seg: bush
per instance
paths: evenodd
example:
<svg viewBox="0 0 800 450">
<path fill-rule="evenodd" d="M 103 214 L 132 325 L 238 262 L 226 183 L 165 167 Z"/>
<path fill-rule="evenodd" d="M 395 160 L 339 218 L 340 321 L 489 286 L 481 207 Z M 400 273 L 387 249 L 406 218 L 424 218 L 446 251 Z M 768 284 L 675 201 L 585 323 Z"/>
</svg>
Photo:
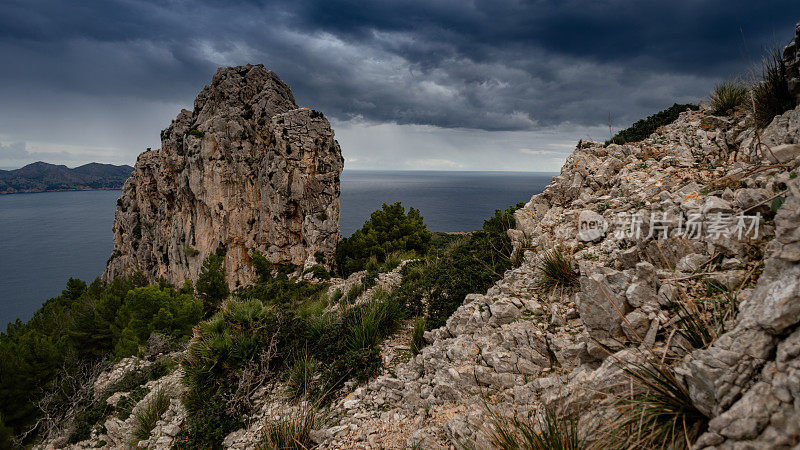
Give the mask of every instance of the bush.
<svg viewBox="0 0 800 450">
<path fill-rule="evenodd" d="M 320 265 L 315 265 L 302 272 L 305 274 L 312 273 L 314 278 L 320 280 L 330 280 L 331 276 L 330 272 L 324 267 Z"/>
<path fill-rule="evenodd" d="M 412 251 L 424 254 L 428 250 L 431 239 L 431 234 L 423 223 L 423 219 L 418 210 L 410 207 L 407 215 L 401 202 L 390 205 L 384 203 L 381 210 L 373 212 L 362 228 L 353 233 L 351 237 L 343 239 L 336 248 L 336 262 L 339 273 L 343 276 L 365 269 L 368 262 L 373 256 L 378 263 L 383 263 L 389 254 L 396 251 Z"/>
<path fill-rule="evenodd" d="M 713 114 L 718 115 L 728 115 L 734 110 L 746 102 L 748 98 L 748 89 L 738 82 L 726 81 L 716 85 L 710 97 Z"/>
<path fill-rule="evenodd" d="M 359 350 L 367 348 L 376 348 L 380 342 L 382 338 L 393 332 L 402 316 L 399 305 L 392 297 L 382 300 L 373 299 L 366 303 L 352 308 L 347 311 L 345 318 L 345 324 L 348 328 L 347 340 L 348 348 L 352 350 Z"/>
<path fill-rule="evenodd" d="M 539 290 L 545 293 L 548 293 L 559 287 L 570 287 L 577 283 L 579 275 L 572 267 L 571 258 L 563 255 L 558 248 L 544 254 L 541 258 L 537 267 L 540 277 L 536 285 Z"/>
<path fill-rule="evenodd" d="M 138 353 L 152 333 L 166 335 L 178 342 L 189 334 L 193 325 L 199 320 L 200 304 L 189 292 L 179 291 L 167 283 L 147 287 L 147 279 L 139 273 L 104 284 L 99 279 L 87 285 L 78 279 L 69 281 L 61 296 L 47 300 L 26 324 L 18 321 L 9 325 L 5 333 L 0 333 L 0 404 L 0 411 L 7 425 L 20 432 L 29 428 L 43 414 L 36 406 L 37 399 L 47 393 L 58 393 L 50 407 L 66 411 L 74 406 L 80 415 L 75 439 L 90 431 L 97 418 L 107 413 L 102 404 L 97 407 L 91 402 L 79 403 L 77 399 L 65 394 L 61 379 L 75 375 L 78 368 L 92 366 L 112 355 L 119 358 Z M 30 443 L 39 436 L 32 432 L 23 444 Z"/>
<path fill-rule="evenodd" d="M 606 143 L 623 144 L 629 142 L 637 142 L 647 138 L 660 127 L 674 122 L 680 114 L 688 109 L 696 111 L 699 107 L 693 104 L 679 104 L 675 103 L 670 107 L 646 118 L 636 122 L 630 127 L 619 132 Z"/>
<path fill-rule="evenodd" d="M 209 316 L 230 293 L 223 265 L 223 257 L 216 253 L 211 253 L 204 261 L 199 275 L 197 280 L 196 287 L 198 295 L 203 302 L 205 315 Z"/>
<path fill-rule="evenodd" d="M 72 431 L 68 438 L 68 443 L 73 444 L 88 439 L 93 428 L 104 420 L 111 412 L 111 406 L 104 402 L 95 402 L 78 409 L 74 421 Z"/>
<path fill-rule="evenodd" d="M 410 350 L 413 355 L 419 354 L 426 343 L 424 338 L 425 326 L 425 321 L 423 317 L 419 317 L 415 319 L 410 344 Z"/>
<path fill-rule="evenodd" d="M 114 355 L 120 359 L 137 353 L 140 346 L 144 345 L 152 334 L 161 334 L 176 338 L 190 334 L 192 327 L 202 318 L 202 304 L 187 294 L 180 294 L 176 291 L 169 289 L 164 289 L 154 286 L 149 286 L 131 290 L 127 295 L 124 303 L 117 314 L 116 323 L 122 327 L 119 338 L 115 346 Z"/>
<path fill-rule="evenodd" d="M 762 58 L 761 80 L 752 87 L 754 110 L 754 118 L 757 126 L 764 127 L 768 125 L 776 115 L 782 114 L 796 106 L 796 100 L 789 90 L 787 70 L 778 50 L 774 49 Z"/>
<path fill-rule="evenodd" d="M 406 264 L 403 269 L 403 279 L 400 286 L 394 290 L 395 295 L 408 315 L 419 315 L 426 313 L 426 328 L 431 329 L 441 327 L 454 311 L 461 305 L 468 294 L 484 292 L 511 267 L 512 244 L 506 230 L 515 226 L 514 211 L 524 205 L 520 203 L 504 211 L 496 210 L 494 216 L 484 221 L 483 228 L 472 233 L 447 242 L 441 249 L 424 260 Z M 428 301 L 427 312 L 424 307 L 423 299 Z"/>
<path fill-rule="evenodd" d="M 187 414 L 186 423 L 186 431 L 177 441 L 176 447 L 203 449 L 222 449 L 222 441 L 229 433 L 244 426 L 241 415 L 229 415 L 225 398 L 228 393 L 224 392 L 217 392 L 202 399 L 202 404 L 195 404 L 194 412 Z"/>
<path fill-rule="evenodd" d="M 167 410 L 170 404 L 170 399 L 166 394 L 164 390 L 159 390 L 148 402 L 144 407 L 134 413 L 134 427 L 132 431 L 132 436 L 135 441 L 139 441 L 148 439 L 153 429 L 160 418 Z"/>
<path fill-rule="evenodd" d="M 188 388 L 184 403 L 188 411 L 198 411 L 205 402 L 207 396 L 212 395 L 224 387 L 222 383 L 230 378 L 243 365 L 261 355 L 263 349 L 269 348 L 277 333 L 279 324 L 273 309 L 264 305 L 261 301 L 254 299 L 246 300 L 228 300 L 213 317 L 198 326 L 183 362 L 185 384 Z"/>
</svg>

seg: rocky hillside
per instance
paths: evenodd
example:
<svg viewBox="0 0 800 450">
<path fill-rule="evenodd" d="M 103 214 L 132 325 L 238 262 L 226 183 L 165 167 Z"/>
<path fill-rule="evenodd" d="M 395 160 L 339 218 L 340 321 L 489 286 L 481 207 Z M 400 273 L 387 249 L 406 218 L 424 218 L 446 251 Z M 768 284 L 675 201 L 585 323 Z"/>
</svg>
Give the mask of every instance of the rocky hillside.
<svg viewBox="0 0 800 450">
<path fill-rule="evenodd" d="M 133 167 L 122 165 L 118 166 L 109 164 L 92 163 L 70 169 L 63 165 L 56 165 L 43 162 L 36 162 L 14 170 L 0 170 L 0 194 L 79 190 L 114 189 L 120 189 L 133 171 Z"/>
<path fill-rule="evenodd" d="M 705 449 L 796 448 L 800 443 L 800 184 L 800 106 L 777 116 L 764 128 L 753 127 L 753 114 L 744 104 L 722 115 L 708 105 L 681 113 L 677 119 L 641 141 L 620 145 L 581 141 L 548 188 L 515 212 L 516 228 L 509 231 L 515 246 L 515 267 L 484 293 L 470 294 L 442 327 L 424 332 L 425 345 L 418 354 L 410 353 L 408 325 L 381 343 L 381 373 L 365 382 L 347 381 L 314 416 L 308 416 L 309 404 L 289 394 L 287 379 L 276 378 L 243 392 L 250 407 L 241 427 L 220 439 L 225 448 L 256 449 L 283 424 L 295 437 L 303 433 L 319 448 L 341 449 L 418 448 L 521 448 L 513 442 L 544 436 L 555 427 L 581 443 L 580 448 L 692 448 Z M 147 382 L 148 394 L 131 408 L 135 414 L 149 408 L 158 392 L 169 392 L 170 401 L 137 446 L 155 448 L 191 445 L 179 439 L 191 418 L 180 398 L 186 398 L 186 375 L 196 354 L 156 356 L 184 361 L 183 368 L 171 369 Z M 322 319 L 338 320 L 327 312 L 365 304 L 396 289 L 407 272 L 400 266 L 376 277 L 374 290 L 354 290 L 366 273 L 330 281 Z M 134 420 L 112 416 L 74 448 L 113 447 L 129 443 Z M 93 389 L 115 404 L 130 393 L 110 391 L 107 386 L 157 362 L 132 357 L 101 374 Z M 193 341 L 197 352 L 203 335 L 196 331 Z M 347 290 L 348 303 L 338 301 Z"/>
<path fill-rule="evenodd" d="M 140 269 L 152 281 L 162 276 L 178 285 L 187 279 L 196 280 L 204 257 L 214 251 L 224 255 L 224 265 L 230 286 L 247 283 L 255 277 L 250 257 L 253 250 L 260 250 L 272 263 L 301 265 L 329 264 L 338 238 L 339 200 L 339 180 L 344 161 L 329 123 L 321 113 L 296 106 L 290 87 L 261 65 L 220 68 L 195 101 L 193 111 L 183 110 L 161 135 L 162 148 L 141 153 L 118 202 L 114 225 L 114 250 L 103 276 L 105 281 Z"/>
</svg>

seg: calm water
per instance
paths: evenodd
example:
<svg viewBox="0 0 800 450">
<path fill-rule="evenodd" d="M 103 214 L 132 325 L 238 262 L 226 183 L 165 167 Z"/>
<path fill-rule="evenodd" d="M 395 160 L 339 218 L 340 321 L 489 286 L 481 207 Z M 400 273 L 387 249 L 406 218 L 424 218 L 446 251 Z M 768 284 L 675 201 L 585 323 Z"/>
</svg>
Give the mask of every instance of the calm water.
<svg viewBox="0 0 800 450">
<path fill-rule="evenodd" d="M 112 226 L 116 200 L 121 191 L 88 191 L 0 195 L 0 325 L 4 331 L 6 323 L 18 317 L 26 321 L 43 301 L 59 294 L 70 276 L 90 281 L 100 274 L 112 249 Z M 542 191 L 554 174 L 528 173 L 465 172 L 418 172 L 345 171 L 342 176 L 341 215 L 340 225 L 343 235 L 349 236 L 384 202 L 402 201 L 404 205 L 420 209 L 428 228 L 433 231 L 467 231 L 481 227 L 483 219 L 491 215 L 493 211 L 529 199 L 531 195 Z"/>
</svg>

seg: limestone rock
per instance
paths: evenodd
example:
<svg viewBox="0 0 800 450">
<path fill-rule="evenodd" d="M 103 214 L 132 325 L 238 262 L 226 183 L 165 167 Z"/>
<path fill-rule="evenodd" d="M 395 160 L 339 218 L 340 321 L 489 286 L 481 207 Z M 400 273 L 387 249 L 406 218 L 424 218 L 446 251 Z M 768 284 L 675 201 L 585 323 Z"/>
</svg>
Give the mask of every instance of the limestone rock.
<svg viewBox="0 0 800 450">
<path fill-rule="evenodd" d="M 297 106 L 289 87 L 272 72 L 260 65 L 219 68 L 210 85 L 202 90 L 195 101 L 193 111 L 183 110 L 161 136 L 162 148 L 141 153 L 118 201 L 114 225 L 114 250 L 102 278 L 107 281 L 139 269 L 152 281 L 163 275 L 168 281 L 179 284 L 188 278 L 195 281 L 205 256 L 219 250 L 224 252 L 224 264 L 230 286 L 249 282 L 255 275 L 250 256 L 253 250 L 259 250 L 273 263 L 302 265 L 316 255 L 316 263 L 325 264 L 331 262 L 338 237 L 340 178 L 343 162 L 340 149 L 328 122 L 321 113 Z"/>
</svg>

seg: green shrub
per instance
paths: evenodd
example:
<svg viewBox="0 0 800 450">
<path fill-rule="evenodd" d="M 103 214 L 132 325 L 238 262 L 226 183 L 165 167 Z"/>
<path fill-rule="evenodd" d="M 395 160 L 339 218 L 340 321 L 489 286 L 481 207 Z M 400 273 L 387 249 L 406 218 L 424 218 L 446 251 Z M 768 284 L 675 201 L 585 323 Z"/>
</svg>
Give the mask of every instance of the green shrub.
<svg viewBox="0 0 800 450">
<path fill-rule="evenodd" d="M 262 281 L 269 281 L 272 277 L 272 263 L 267 260 L 259 250 L 255 250 L 252 252 L 251 259 L 256 273 Z"/>
<path fill-rule="evenodd" d="M 89 438 L 94 427 L 103 422 L 106 417 L 112 412 L 112 407 L 105 402 L 94 402 L 82 407 L 78 407 L 74 421 L 72 430 L 68 438 L 68 443 L 73 444 L 85 440 Z"/>
<path fill-rule="evenodd" d="M 494 215 L 485 221 L 481 230 L 449 240 L 434 254 L 429 255 L 426 259 L 407 264 L 403 268 L 403 279 L 400 286 L 395 289 L 395 295 L 408 315 L 419 315 L 426 313 L 426 329 L 433 329 L 442 326 L 454 311 L 461 305 L 468 294 L 485 292 L 494 282 L 502 277 L 505 271 L 512 268 L 511 259 L 512 245 L 506 231 L 515 226 L 514 211 L 524 205 L 520 203 L 504 211 L 496 210 Z M 424 307 L 423 299 L 428 301 L 427 312 Z"/>
<path fill-rule="evenodd" d="M 117 278 L 105 285 L 98 278 L 88 286 L 79 280 L 69 281 L 62 295 L 46 301 L 27 323 L 18 321 L 9 325 L 4 333 L 0 333 L 0 397 L 0 411 L 7 426 L 14 428 L 17 433 L 29 429 L 41 414 L 36 405 L 38 397 L 47 393 L 57 393 L 52 408 L 65 411 L 75 406 L 82 417 L 75 439 L 82 436 L 88 436 L 95 419 L 107 413 L 101 403 L 96 409 L 92 402 L 81 403 L 64 389 L 60 380 L 65 377 L 81 376 L 77 368 L 91 366 L 110 357 L 120 358 L 134 354 L 144 347 L 152 333 L 164 334 L 177 343 L 186 338 L 194 324 L 199 320 L 200 302 L 193 298 L 191 292 L 179 291 L 165 282 L 149 287 L 146 278 L 139 272 L 130 276 Z M 31 443 L 39 437 L 34 433 L 29 434 L 24 445 Z M 112 391 L 130 390 L 126 389 L 113 387 Z"/>
<path fill-rule="evenodd" d="M 676 332 L 688 342 L 692 349 L 703 349 L 711 345 L 720 335 L 725 333 L 725 323 L 736 315 L 737 307 L 736 293 L 713 291 L 722 295 L 704 300 L 697 303 L 686 303 L 680 300 L 671 305 L 677 312 Z"/>
<path fill-rule="evenodd" d="M 423 317 L 419 317 L 414 320 L 414 325 L 411 338 L 410 345 L 410 350 L 413 355 L 419 354 L 426 343 L 424 338 L 425 326 L 425 321 Z"/>
<path fill-rule="evenodd" d="M 178 437 L 178 448 L 183 447 L 201 449 L 223 449 L 222 441 L 228 434 L 244 426 L 241 414 L 233 415 L 228 412 L 228 406 L 225 399 L 231 395 L 229 387 L 202 398 L 200 403 L 195 403 L 193 411 L 186 416 L 186 430 Z"/>
<path fill-rule="evenodd" d="M 117 313 L 116 323 L 122 328 L 113 352 L 117 359 L 136 354 L 140 346 L 146 343 L 151 334 L 155 333 L 177 338 L 190 334 L 192 327 L 202 318 L 202 304 L 190 295 L 186 294 L 180 294 L 172 289 L 165 289 L 154 286 L 150 286 L 134 289 L 128 293 L 122 306 Z"/>
<path fill-rule="evenodd" d="M 734 110 L 745 103 L 748 99 L 748 89 L 740 83 L 732 81 L 726 81 L 716 85 L 710 97 L 713 114 L 718 115 L 728 115 Z"/>
<path fill-rule="evenodd" d="M 546 405 L 542 415 L 539 419 L 533 420 L 522 419 L 518 417 L 506 418 L 495 411 L 489 410 L 490 427 L 489 432 L 489 439 L 494 448 L 506 450 L 578 450 L 589 447 L 579 433 L 577 413 L 558 414 L 553 406 Z"/>
<path fill-rule="evenodd" d="M 265 425 L 262 442 L 256 449 L 263 450 L 306 450 L 316 447 L 309 434 L 314 428 L 316 421 L 316 411 L 313 406 L 304 405 L 299 410 L 293 411 L 286 417 L 276 420 L 270 421 Z"/>
<path fill-rule="evenodd" d="M 688 109 L 695 110 L 699 108 L 697 105 L 689 104 L 679 104 L 675 103 L 670 107 L 646 118 L 636 122 L 630 127 L 619 132 L 606 143 L 623 144 L 629 142 L 637 142 L 647 138 L 660 127 L 674 122 L 680 114 Z"/>
<path fill-rule="evenodd" d="M 136 387 L 128 393 L 122 396 L 114 407 L 114 415 L 121 420 L 126 420 L 131 414 L 134 408 L 150 391 L 149 389 L 142 385 Z"/>
<path fill-rule="evenodd" d="M 304 274 L 311 273 L 313 274 L 313 277 L 319 280 L 330 280 L 331 276 L 330 272 L 324 267 L 320 265 L 314 265 L 303 272 Z"/>
<path fill-rule="evenodd" d="M 195 136 L 200 138 L 204 137 L 204 132 L 199 130 L 195 128 L 193 128 L 188 131 L 189 136 L 190 135 Z"/>
<path fill-rule="evenodd" d="M 346 312 L 345 323 L 348 328 L 347 343 L 350 350 L 360 350 L 366 348 L 374 348 L 378 346 L 382 338 L 393 332 L 402 317 L 402 312 L 398 303 L 392 297 L 383 299 L 374 299 L 350 309 Z"/>
<path fill-rule="evenodd" d="M 204 261 L 196 283 L 196 287 L 198 294 L 203 303 L 205 315 L 210 315 L 218 306 L 230 293 L 223 264 L 223 257 L 216 253 L 211 253 Z"/>
<path fill-rule="evenodd" d="M 559 287 L 568 287 L 573 286 L 578 282 L 579 274 L 572 267 L 571 258 L 564 255 L 558 248 L 544 254 L 541 258 L 537 267 L 540 278 L 536 285 L 539 290 L 545 293 L 548 293 Z"/>
<path fill-rule="evenodd" d="M 778 50 L 774 49 L 762 58 L 761 80 L 752 87 L 754 118 L 757 126 L 764 127 L 768 125 L 776 115 L 782 114 L 796 106 L 796 100 L 789 90 L 787 70 Z"/>
<path fill-rule="evenodd" d="M 364 269 L 373 256 L 378 263 L 383 263 L 389 254 L 396 251 L 412 251 L 424 254 L 428 250 L 431 239 L 431 234 L 423 223 L 423 219 L 418 210 L 410 207 L 407 215 L 401 202 L 390 205 L 384 203 L 381 210 L 373 212 L 362 228 L 353 233 L 351 237 L 343 239 L 337 246 L 336 259 L 338 271 L 343 277 Z"/>
<path fill-rule="evenodd" d="M 167 410 L 170 404 L 170 399 L 166 394 L 164 390 L 159 390 L 142 408 L 134 413 L 134 427 L 132 431 L 132 438 L 136 441 L 148 439 L 156 423 Z"/>
</svg>

